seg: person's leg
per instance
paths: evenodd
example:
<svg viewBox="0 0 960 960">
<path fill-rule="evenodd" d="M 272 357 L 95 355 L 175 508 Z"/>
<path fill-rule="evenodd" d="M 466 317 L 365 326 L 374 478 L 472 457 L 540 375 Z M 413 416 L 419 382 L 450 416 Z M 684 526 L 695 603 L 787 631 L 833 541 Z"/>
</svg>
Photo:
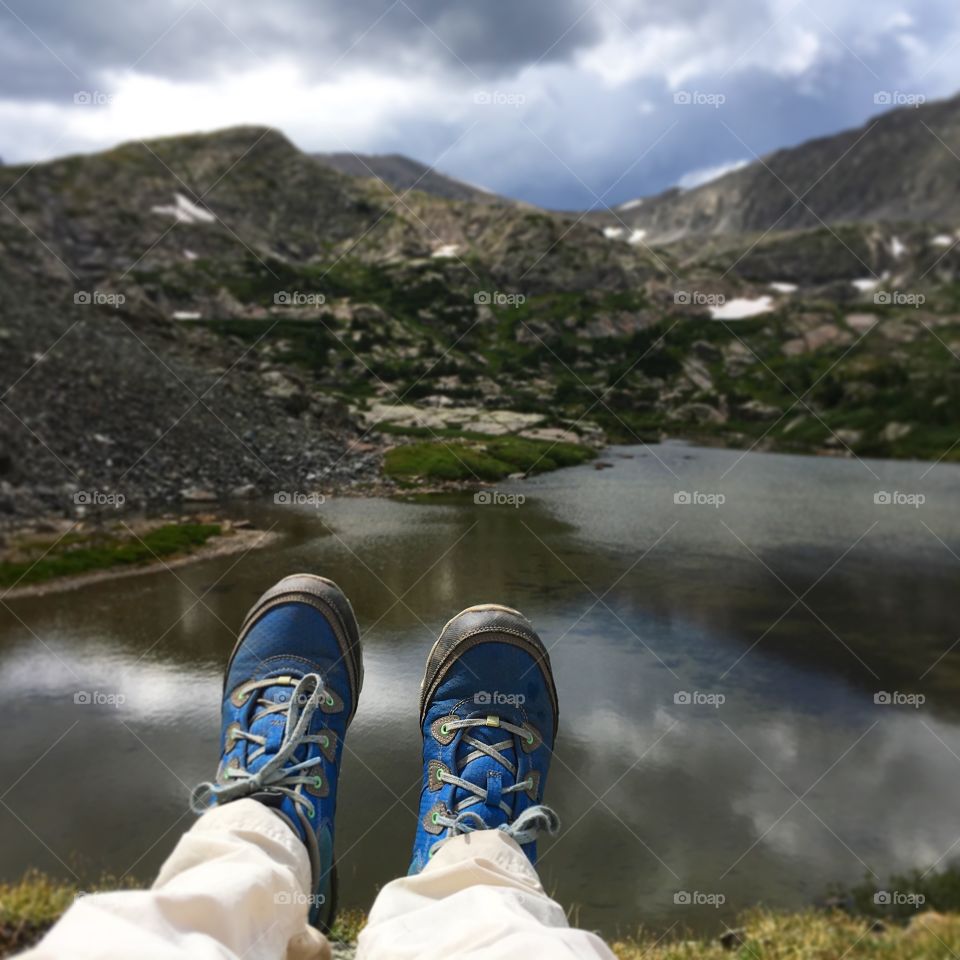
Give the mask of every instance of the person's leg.
<svg viewBox="0 0 960 960">
<path fill-rule="evenodd" d="M 194 793 L 194 806 L 207 811 L 179 843 L 149 891 L 96 894 L 81 898 L 28 957 L 34 960 L 65 956 L 84 958 L 221 958 L 225 960 L 327 957 L 330 948 L 320 932 L 332 919 L 337 895 L 332 842 L 336 789 L 344 737 L 356 707 L 363 676 L 359 631 L 348 601 L 334 584 L 319 577 L 298 575 L 285 578 L 263 595 L 246 618 L 226 671 L 222 709 L 222 755 L 215 782 L 200 785 Z"/>
<path fill-rule="evenodd" d="M 534 868 L 518 844 L 500 830 L 477 831 L 445 840 L 427 866 L 420 873 L 393 881 L 379 893 L 361 936 L 357 960 L 523 960 L 583 960 L 613 960 L 613 954 L 596 934 L 570 927 L 562 908 L 544 892 Z"/>
<path fill-rule="evenodd" d="M 429 655 L 420 700 L 424 771 L 417 833 L 408 877 L 389 883 L 379 894 L 359 941 L 358 960 L 386 960 L 447 958 L 613 958 L 610 949 L 594 934 L 570 928 L 561 907 L 546 895 L 534 869 L 538 833 L 558 831 L 558 817 L 541 802 L 557 729 L 558 703 L 548 654 L 530 623 L 517 612 L 494 604 L 468 609 L 449 622 Z"/>
<path fill-rule="evenodd" d="M 150 890 L 96 894 L 80 897 L 37 947 L 23 955 L 24 960 L 86 960 L 92 958 L 137 958 L 141 960 L 180 960 L 193 957 L 254 960 L 261 958 L 304 960 L 329 957 L 329 946 L 321 933 L 307 924 L 311 885 L 310 863 L 304 843 L 269 809 L 249 797 L 208 812 L 181 838 Z"/>
</svg>

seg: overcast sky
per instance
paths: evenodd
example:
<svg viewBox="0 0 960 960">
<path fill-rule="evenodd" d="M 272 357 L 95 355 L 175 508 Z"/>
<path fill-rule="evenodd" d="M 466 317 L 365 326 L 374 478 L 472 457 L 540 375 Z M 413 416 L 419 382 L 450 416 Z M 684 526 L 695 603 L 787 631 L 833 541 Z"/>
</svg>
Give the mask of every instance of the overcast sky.
<svg viewBox="0 0 960 960">
<path fill-rule="evenodd" d="M 956 0 L 408 0 L 140 0 L 0 0 L 0 155 L 8 164 L 97 149 L 126 140 L 249 123 L 277 126 L 304 150 L 406 153 L 477 185 L 543 205 L 565 209 L 621 202 L 680 183 L 686 186 L 782 146 L 857 125 L 886 108 L 876 98 L 947 97 L 960 90 L 960 22 Z"/>
</svg>

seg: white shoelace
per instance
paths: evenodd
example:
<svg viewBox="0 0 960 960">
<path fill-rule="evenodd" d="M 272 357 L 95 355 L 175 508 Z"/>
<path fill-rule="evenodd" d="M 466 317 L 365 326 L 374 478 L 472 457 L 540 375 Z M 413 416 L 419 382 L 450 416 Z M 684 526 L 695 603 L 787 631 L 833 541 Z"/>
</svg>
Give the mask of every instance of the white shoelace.
<svg viewBox="0 0 960 960">
<path fill-rule="evenodd" d="M 494 727 L 515 735 L 490 745 L 464 733 L 461 741 L 474 749 L 456 764 L 458 771 L 482 755 L 486 755 L 509 771 L 512 776 L 516 776 L 517 766 L 500 751 L 512 747 L 517 752 L 516 736 L 533 743 L 533 734 L 527 728 L 499 718 L 493 723 L 491 717 L 451 720 L 445 724 L 446 730 L 466 730 L 476 727 Z M 488 801 L 488 790 L 457 775 L 442 770 L 437 773 L 437 780 L 457 786 L 472 795 L 459 801 L 452 817 L 437 813 L 433 822 L 448 828 L 448 837 L 488 828 L 480 814 L 469 808 Z M 520 844 L 532 843 L 543 831 L 554 837 L 560 829 L 560 820 L 555 811 L 544 805 L 535 805 L 526 809 L 510 823 L 502 824 L 497 828 L 510 836 Z M 502 795 L 524 791 L 533 786 L 533 780 L 528 778 L 503 789 Z M 513 809 L 502 799 L 498 806 L 509 817 Z"/>
<path fill-rule="evenodd" d="M 298 680 L 291 677 L 266 678 L 248 685 L 250 690 L 285 685 L 294 687 L 288 702 L 258 698 L 257 704 L 263 708 L 252 717 L 251 725 L 273 713 L 287 712 L 284 735 L 277 753 L 254 773 L 242 767 L 227 767 L 222 774 L 232 782 L 224 783 L 205 782 L 198 785 L 191 794 L 191 808 L 197 813 L 202 813 L 213 803 L 220 804 L 265 790 L 278 792 L 290 798 L 294 803 L 305 807 L 308 816 L 312 819 L 315 813 L 314 803 L 301 792 L 304 785 L 320 786 L 317 775 L 303 775 L 305 771 L 323 762 L 320 756 L 287 766 L 287 762 L 298 748 L 305 743 L 319 743 L 326 746 L 328 741 L 324 734 L 307 734 L 312 716 L 328 696 L 318 674 L 307 674 Z M 231 735 L 236 739 L 244 739 L 259 745 L 247 756 L 248 764 L 264 754 L 266 738 L 239 728 Z"/>
</svg>

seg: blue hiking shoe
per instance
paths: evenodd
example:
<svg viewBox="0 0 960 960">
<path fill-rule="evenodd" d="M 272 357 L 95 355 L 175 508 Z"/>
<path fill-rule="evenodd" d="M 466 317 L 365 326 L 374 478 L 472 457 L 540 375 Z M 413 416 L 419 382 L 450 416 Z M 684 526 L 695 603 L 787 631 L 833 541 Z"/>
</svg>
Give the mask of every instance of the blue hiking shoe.
<svg viewBox="0 0 960 960">
<path fill-rule="evenodd" d="M 419 874 L 444 839 L 479 829 L 500 829 L 516 840 L 532 863 L 536 863 L 536 838 L 541 831 L 554 835 L 559 828 L 558 816 L 541 803 L 558 723 L 557 695 L 547 651 L 530 623 L 517 611 L 495 604 L 469 607 L 446 624 L 429 655 L 420 696 L 420 721 L 423 740 L 424 780 L 412 861 L 408 873 Z"/>
<path fill-rule="evenodd" d="M 248 796 L 272 808 L 306 844 L 314 883 L 309 922 L 327 932 L 336 910 L 336 876 L 333 847 L 337 783 L 344 737 L 355 712 L 363 678 L 359 629 L 349 601 L 332 581 L 306 573 L 285 577 L 263 594 L 247 615 L 226 669 L 222 707 L 222 754 L 215 782 L 198 785 L 190 802 L 196 812 Z"/>
</svg>

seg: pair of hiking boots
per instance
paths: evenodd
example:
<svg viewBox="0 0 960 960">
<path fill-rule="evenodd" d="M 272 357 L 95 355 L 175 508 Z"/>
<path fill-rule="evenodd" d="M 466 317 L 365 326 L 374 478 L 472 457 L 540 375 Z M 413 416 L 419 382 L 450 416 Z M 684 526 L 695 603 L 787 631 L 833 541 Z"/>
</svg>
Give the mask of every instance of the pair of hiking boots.
<svg viewBox="0 0 960 960">
<path fill-rule="evenodd" d="M 226 668 L 222 707 L 222 754 L 215 780 L 196 787 L 191 801 L 196 812 L 248 796 L 272 808 L 304 842 L 310 858 L 314 886 L 310 922 L 328 931 L 337 908 L 336 873 L 333 849 L 337 785 L 346 734 L 357 707 L 364 675 L 359 628 L 349 601 L 333 581 L 306 573 L 283 578 L 262 596 L 247 615 Z M 419 873 L 445 839 L 477 829 L 499 829 L 514 839 L 535 864 L 537 835 L 558 831 L 557 814 L 541 803 L 558 723 L 557 694 L 547 651 L 529 622 L 519 612 L 493 603 L 467 608 L 447 623 L 428 655 L 419 704 L 423 751 L 423 782 L 409 874 Z"/>
</svg>

